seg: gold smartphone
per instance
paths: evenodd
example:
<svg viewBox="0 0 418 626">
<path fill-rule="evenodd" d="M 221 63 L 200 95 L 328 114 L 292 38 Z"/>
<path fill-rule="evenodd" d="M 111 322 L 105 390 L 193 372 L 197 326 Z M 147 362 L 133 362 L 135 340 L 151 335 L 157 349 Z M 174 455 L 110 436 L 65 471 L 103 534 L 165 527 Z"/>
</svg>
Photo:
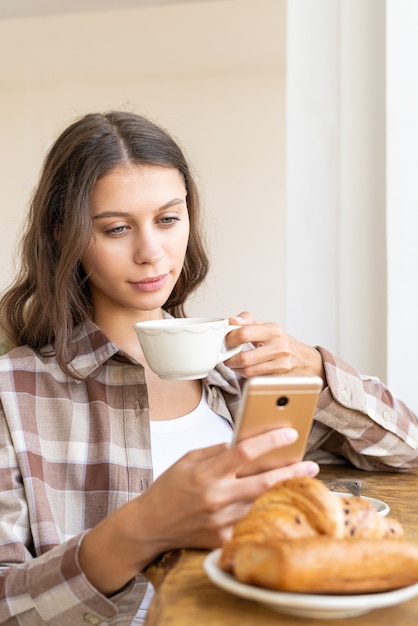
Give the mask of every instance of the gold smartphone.
<svg viewBox="0 0 418 626">
<path fill-rule="evenodd" d="M 320 377 L 300 376 L 296 377 L 284 376 L 262 376 L 250 378 L 246 381 L 236 420 L 234 438 L 235 442 L 260 433 L 280 427 L 293 427 L 299 432 L 299 438 L 293 443 L 276 449 L 244 465 L 239 472 L 239 476 L 254 474 L 297 462 L 303 459 L 307 441 L 311 428 L 319 395 L 322 389 L 323 383 Z"/>
</svg>

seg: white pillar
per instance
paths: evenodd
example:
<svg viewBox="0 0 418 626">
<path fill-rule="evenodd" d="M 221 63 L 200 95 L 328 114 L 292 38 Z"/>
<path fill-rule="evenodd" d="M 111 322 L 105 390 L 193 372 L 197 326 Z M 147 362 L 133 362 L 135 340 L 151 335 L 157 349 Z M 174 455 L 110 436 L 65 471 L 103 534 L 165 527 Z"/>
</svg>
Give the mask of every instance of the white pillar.
<svg viewBox="0 0 418 626">
<path fill-rule="evenodd" d="M 384 124 L 384 3 L 380 0 L 318 0 L 288 0 L 287 35 L 287 134 L 286 320 L 288 331 L 309 343 L 319 343 L 331 349 L 364 372 L 385 377 L 385 219 L 384 173 L 385 159 Z"/>
<path fill-rule="evenodd" d="M 385 3 L 381 0 L 341 0 L 340 27 L 340 144 L 339 229 L 339 274 L 338 349 L 342 356 L 365 373 L 378 375 L 386 381 L 386 256 L 385 233 L 386 220 L 385 169 Z"/>
<path fill-rule="evenodd" d="M 337 283 L 338 261 L 337 250 L 338 168 L 338 6 L 334 0 L 307 2 L 303 0 L 288 0 L 287 13 L 286 86 L 286 134 L 287 140 L 286 163 L 286 243 L 285 323 L 287 331 L 309 344 L 321 343 L 333 350 L 337 347 Z"/>
<path fill-rule="evenodd" d="M 418 412 L 418 201 L 418 80 L 417 76 L 418 44 L 418 3 L 414 0 L 387 0 L 387 200 L 388 312 L 387 337 L 388 351 L 388 381 L 392 390 Z"/>
</svg>

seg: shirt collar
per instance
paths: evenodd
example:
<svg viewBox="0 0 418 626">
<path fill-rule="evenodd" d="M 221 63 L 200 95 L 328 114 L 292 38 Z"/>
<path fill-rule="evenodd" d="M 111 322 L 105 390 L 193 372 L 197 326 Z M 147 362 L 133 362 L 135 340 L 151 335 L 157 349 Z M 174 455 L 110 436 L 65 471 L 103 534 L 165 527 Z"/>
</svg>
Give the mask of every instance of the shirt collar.
<svg viewBox="0 0 418 626">
<path fill-rule="evenodd" d="M 73 356 L 69 363 L 69 368 L 75 372 L 79 377 L 84 378 L 90 377 L 95 374 L 98 368 L 111 358 L 118 355 L 124 360 L 133 364 L 139 364 L 136 360 L 120 350 L 103 332 L 96 324 L 90 320 L 86 320 L 75 329 L 71 342 L 71 351 Z"/>
</svg>

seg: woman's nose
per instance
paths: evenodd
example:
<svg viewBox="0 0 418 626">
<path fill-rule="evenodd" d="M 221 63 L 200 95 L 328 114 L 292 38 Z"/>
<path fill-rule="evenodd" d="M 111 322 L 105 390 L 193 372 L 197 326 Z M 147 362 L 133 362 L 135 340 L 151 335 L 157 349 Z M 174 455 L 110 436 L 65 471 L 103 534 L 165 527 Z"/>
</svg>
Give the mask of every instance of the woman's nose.
<svg viewBox="0 0 418 626">
<path fill-rule="evenodd" d="M 136 263 L 154 263 L 160 260 L 164 256 L 164 251 L 157 235 L 148 229 L 146 232 L 139 233 L 135 240 L 134 259 Z"/>
</svg>

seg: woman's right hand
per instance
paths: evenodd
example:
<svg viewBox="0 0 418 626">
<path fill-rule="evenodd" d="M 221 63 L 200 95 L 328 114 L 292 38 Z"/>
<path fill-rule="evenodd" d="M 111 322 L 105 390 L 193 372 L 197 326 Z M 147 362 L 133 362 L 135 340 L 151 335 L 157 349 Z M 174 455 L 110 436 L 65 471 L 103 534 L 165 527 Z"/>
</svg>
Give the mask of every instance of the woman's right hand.
<svg viewBox="0 0 418 626">
<path fill-rule="evenodd" d="M 294 442 L 296 431 L 289 428 L 279 428 L 244 440 L 233 446 L 222 444 L 189 452 L 165 472 L 141 495 L 119 509 L 90 531 L 85 537 L 81 546 L 79 558 L 81 566 L 91 583 L 104 593 L 113 593 L 124 585 L 158 555 L 170 549 L 183 548 L 200 548 L 213 549 L 219 547 L 230 537 L 234 525 L 247 511 L 253 500 L 276 482 L 295 476 L 316 475 L 319 469 L 316 463 L 305 461 L 259 474 L 242 477 L 237 476 L 242 465 L 275 448 Z"/>
</svg>

